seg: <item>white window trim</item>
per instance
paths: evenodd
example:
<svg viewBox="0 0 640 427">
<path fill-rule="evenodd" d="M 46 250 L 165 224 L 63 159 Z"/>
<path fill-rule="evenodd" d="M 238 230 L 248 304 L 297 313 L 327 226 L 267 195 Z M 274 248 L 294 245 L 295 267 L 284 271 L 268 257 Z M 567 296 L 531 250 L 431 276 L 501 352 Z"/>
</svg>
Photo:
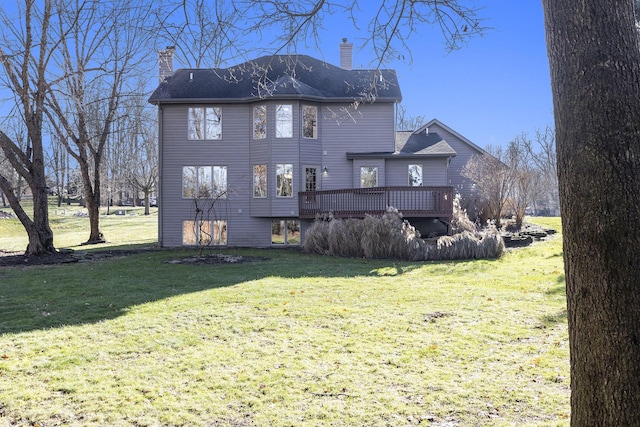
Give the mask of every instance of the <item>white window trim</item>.
<svg viewBox="0 0 640 427">
<path fill-rule="evenodd" d="M 262 140 L 267 138 L 268 130 L 268 109 L 266 104 L 261 104 L 257 105 L 254 105 L 252 109 L 252 121 L 251 125 L 252 139 L 255 140 Z M 264 109 L 264 135 L 260 137 L 256 137 L 256 110 L 261 107 L 265 108 Z"/>
<path fill-rule="evenodd" d="M 187 110 L 187 139 L 190 141 L 210 141 L 221 140 L 223 135 L 222 128 L 222 115 L 223 111 L 222 106 L 190 106 Z M 203 119 L 202 125 L 203 138 L 192 138 L 189 131 L 191 120 L 191 115 L 190 113 L 192 109 L 202 109 Z M 208 137 L 207 132 L 207 109 L 219 109 L 220 125 L 220 132 L 217 137 Z"/>
<path fill-rule="evenodd" d="M 415 164 L 409 164 L 407 170 L 408 187 L 409 186 L 413 186 L 411 180 L 411 176 L 410 171 L 411 166 L 419 166 L 421 174 L 420 178 L 421 180 L 420 185 L 416 185 L 419 186 L 423 186 L 424 184 L 424 178 L 423 174 L 424 170 L 424 166 L 422 164 L 418 164 L 414 163 Z"/>
<path fill-rule="evenodd" d="M 275 175 L 276 193 L 275 191 L 276 198 L 293 198 L 294 194 L 294 166 L 295 165 L 291 164 L 278 163 L 275 167 Z M 291 194 L 289 195 L 278 195 L 278 166 L 285 166 L 285 173 L 286 171 L 286 166 L 291 166 Z"/>
<path fill-rule="evenodd" d="M 301 134 L 303 139 L 309 139 L 313 140 L 317 139 L 318 135 L 318 107 L 313 105 L 307 105 L 303 104 L 302 109 L 301 132 Z M 304 129 L 305 121 L 304 112 L 305 108 L 313 108 L 315 111 L 315 126 L 314 128 L 315 132 L 314 136 L 309 137 L 304 135 Z"/>
<path fill-rule="evenodd" d="M 275 125 L 275 139 L 292 139 L 294 134 L 293 123 L 293 104 L 276 104 Z M 285 122 L 281 122 L 286 125 L 286 129 L 290 132 L 288 136 L 278 136 L 279 128 L 278 114 L 281 107 L 285 107 L 289 106 L 289 120 Z"/>
<path fill-rule="evenodd" d="M 252 190 L 253 198 L 260 199 L 264 199 L 268 198 L 269 191 L 268 190 L 268 172 L 269 168 L 267 164 L 254 164 L 252 167 L 252 179 L 253 183 Z M 265 168 L 264 179 L 265 177 L 265 194 L 263 195 L 256 195 L 256 182 L 255 177 L 256 179 L 255 168 L 257 166 L 264 166 Z"/>
<path fill-rule="evenodd" d="M 361 166 L 360 169 L 360 188 L 374 188 L 379 186 L 379 170 L 378 166 Z M 364 168 L 373 169 L 375 173 L 375 185 L 372 187 L 363 187 L 363 183 L 362 174 Z"/>
</svg>

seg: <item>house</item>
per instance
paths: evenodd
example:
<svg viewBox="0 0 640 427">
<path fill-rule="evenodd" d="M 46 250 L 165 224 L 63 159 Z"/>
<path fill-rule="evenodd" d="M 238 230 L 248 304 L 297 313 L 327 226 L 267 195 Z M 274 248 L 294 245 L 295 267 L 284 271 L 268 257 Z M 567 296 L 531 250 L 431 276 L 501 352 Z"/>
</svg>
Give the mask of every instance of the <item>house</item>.
<svg viewBox="0 0 640 427">
<path fill-rule="evenodd" d="M 454 189 L 469 184 L 458 176 L 461 163 L 480 148 L 435 119 L 415 132 L 395 132 L 395 109 L 402 96 L 394 70 L 351 70 L 351 44 L 343 42 L 341 48 L 341 68 L 305 55 L 284 55 L 266 56 L 228 68 L 173 70 L 172 48 L 161 51 L 160 64 L 161 82 L 148 101 L 158 106 L 159 128 L 159 244 L 167 247 L 202 244 L 259 247 L 300 244 L 305 230 L 317 216 L 331 214 L 335 217 L 362 217 L 366 214 L 381 214 L 391 205 L 408 218 L 450 221 Z"/>
</svg>

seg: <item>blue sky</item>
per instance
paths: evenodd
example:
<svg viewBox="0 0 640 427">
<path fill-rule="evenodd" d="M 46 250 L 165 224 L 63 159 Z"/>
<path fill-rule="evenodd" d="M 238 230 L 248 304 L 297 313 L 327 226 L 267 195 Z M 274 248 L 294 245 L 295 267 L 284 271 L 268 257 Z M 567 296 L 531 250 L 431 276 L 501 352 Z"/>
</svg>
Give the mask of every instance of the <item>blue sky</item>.
<svg viewBox="0 0 640 427">
<path fill-rule="evenodd" d="M 428 31 L 412 36 L 410 43 L 413 59 L 412 63 L 397 61 L 387 66 L 397 71 L 403 95 L 403 104 L 411 116 L 424 116 L 427 121 L 435 117 L 479 146 L 504 145 L 523 132 L 533 135 L 536 129 L 543 129 L 554 124 L 549 71 L 545 42 L 542 6 L 540 0 L 479 0 L 474 3 L 484 5 L 481 16 L 486 18 L 485 25 L 494 28 L 481 37 L 475 38 L 463 49 L 447 53 L 442 37 L 438 31 Z M 346 21 L 337 19 L 325 22 L 326 31 L 322 32 L 322 52 L 314 55 L 339 66 L 339 43 L 344 36 L 354 43 L 353 68 L 369 68 L 374 57 L 370 51 L 357 49 L 359 38 L 364 37 Z M 361 31 L 366 31 L 366 25 L 361 25 Z"/>
<path fill-rule="evenodd" d="M 542 6 L 540 0 L 465 0 L 466 3 L 482 6 L 481 16 L 486 19 L 485 25 L 492 28 L 482 37 L 473 38 L 463 49 L 447 53 L 441 34 L 433 28 L 428 27 L 413 35 L 409 43 L 413 61 L 395 61 L 387 66 L 397 71 L 403 95 L 403 104 L 411 116 L 424 116 L 426 120 L 436 118 L 483 148 L 489 145 L 504 145 L 522 132 L 533 135 L 535 131 L 553 125 L 553 117 L 549 70 L 545 44 Z M 370 68 L 375 59 L 372 51 L 357 48 L 367 34 L 367 22 L 363 18 L 358 31 L 344 15 L 334 15 L 323 22 L 324 30 L 320 31 L 322 43 L 321 50 L 297 50 L 339 66 L 339 44 L 344 36 L 354 43 L 353 68 Z M 0 1 L 0 7 L 15 7 L 14 2 Z M 379 3 L 360 0 L 360 8 Z M 263 39 L 261 43 L 267 53 L 269 40 Z"/>
</svg>

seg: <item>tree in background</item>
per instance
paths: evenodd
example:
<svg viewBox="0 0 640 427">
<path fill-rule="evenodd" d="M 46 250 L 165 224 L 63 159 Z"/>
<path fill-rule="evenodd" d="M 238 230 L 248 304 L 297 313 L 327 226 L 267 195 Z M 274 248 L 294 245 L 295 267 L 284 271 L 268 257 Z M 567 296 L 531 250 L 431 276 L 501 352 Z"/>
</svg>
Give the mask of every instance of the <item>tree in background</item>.
<svg viewBox="0 0 640 427">
<path fill-rule="evenodd" d="M 634 2 L 618 0 L 543 0 L 555 119 L 559 189 L 562 217 L 569 332 L 571 377 L 571 424 L 575 426 L 640 426 L 640 271 L 640 90 L 640 49 L 634 13 Z"/>
<path fill-rule="evenodd" d="M 515 227 L 519 230 L 522 226 L 526 211 L 542 191 L 541 180 L 541 173 L 536 167 L 528 148 L 532 143 L 525 134 L 518 136 L 507 145 L 506 156 L 507 166 L 510 171 L 512 181 L 511 186 L 511 194 L 508 201 L 512 209 L 515 222 Z"/>
<path fill-rule="evenodd" d="M 129 154 L 119 157 L 125 162 L 117 170 L 125 184 L 134 189 L 134 201 L 137 197 L 138 190 L 143 193 L 145 211 L 145 215 L 149 215 L 150 201 L 150 196 L 156 187 L 158 179 L 158 159 L 157 126 L 155 111 L 149 108 L 143 91 L 136 96 L 129 98 L 123 104 L 124 109 L 127 113 L 120 124 L 122 125 L 117 133 L 120 144 L 120 148 Z"/>
<path fill-rule="evenodd" d="M 57 0 L 56 5 L 59 18 L 57 22 L 59 34 L 69 34 L 60 38 L 59 66 L 64 74 L 54 89 L 48 92 L 46 111 L 58 137 L 78 165 L 82 176 L 84 198 L 89 215 L 90 233 L 87 244 L 101 243 L 105 241 L 99 226 L 102 185 L 102 169 L 107 143 L 114 124 L 119 118 L 122 99 L 129 93 L 129 79 L 136 77 L 150 68 L 146 60 L 150 51 L 147 43 L 148 37 L 144 24 L 149 21 L 151 7 L 148 3 L 117 0 L 103 2 L 75 3 L 70 0 Z"/>
<path fill-rule="evenodd" d="M 52 11 L 50 2 L 44 2 L 44 7 L 40 9 L 35 1 L 27 0 L 19 10 L 20 20 L 12 19 L 0 8 L 0 64 L 3 70 L 2 84 L 13 93 L 15 104 L 14 110 L 26 126 L 26 140 L 24 144 L 11 137 L 5 130 L 6 123 L 0 127 L 0 146 L 5 158 L 28 185 L 33 199 L 33 211 L 31 215 L 23 207 L 15 192 L 15 187 L 10 178 L 0 172 L 0 186 L 11 207 L 27 232 L 29 242 L 26 249 L 27 255 L 38 255 L 55 253 L 52 231 L 49 224 L 47 187 L 45 169 L 45 157 L 43 143 L 43 126 L 45 115 L 45 98 L 49 89 L 47 73 L 55 43 L 50 34 Z"/>
<path fill-rule="evenodd" d="M 69 182 L 69 176 L 70 172 L 69 167 L 69 155 L 64 144 L 60 141 L 59 137 L 54 137 L 51 142 L 48 154 L 49 158 L 48 165 L 51 174 L 53 174 L 53 181 L 56 197 L 57 195 L 57 206 L 60 207 L 67 191 L 67 186 Z"/>
<path fill-rule="evenodd" d="M 514 179 L 514 170 L 510 168 L 506 160 L 506 152 L 500 147 L 493 147 L 489 146 L 482 155 L 478 155 L 472 156 L 462 169 L 461 174 L 466 177 L 474 181 L 475 186 L 481 198 L 483 208 L 488 210 L 481 215 L 495 221 L 496 227 L 500 228 L 502 216 L 508 203 L 509 198 L 512 194 Z"/>
<path fill-rule="evenodd" d="M 543 130 L 537 129 L 533 140 L 523 133 L 521 140 L 528 155 L 538 171 L 539 175 L 539 190 L 533 200 L 535 210 L 538 212 L 537 205 L 541 201 L 547 215 L 560 215 L 559 206 L 557 164 L 555 138 L 555 131 L 552 127 L 548 126 Z"/>
<path fill-rule="evenodd" d="M 157 38 L 176 49 L 176 54 L 185 67 L 194 68 L 216 68 L 227 62 L 233 61 L 245 53 L 244 47 L 246 42 L 242 34 L 252 34 L 248 31 L 243 31 L 242 25 L 246 14 L 250 9 L 246 7 L 238 7 L 236 3 L 225 0 L 196 0 L 190 1 L 165 2 L 163 7 L 156 11 L 158 22 L 156 26 Z"/>
<path fill-rule="evenodd" d="M 271 32 L 279 35 L 270 43 L 276 51 L 288 50 L 293 52 L 299 43 L 305 45 L 314 44 L 321 51 L 322 43 L 316 31 L 322 27 L 322 20 L 328 14 L 343 14 L 349 17 L 355 27 L 366 26 L 369 30 L 369 36 L 363 40 L 362 47 L 372 51 L 378 65 L 391 62 L 399 58 L 411 59 L 411 51 L 405 43 L 410 37 L 426 27 L 435 26 L 441 31 L 448 52 L 465 46 L 471 38 L 482 34 L 487 29 L 482 24 L 482 19 L 478 16 L 479 8 L 470 6 L 465 1 L 455 0 L 440 1 L 432 0 L 403 0 L 368 2 L 366 5 L 372 16 L 368 23 L 357 17 L 361 13 L 358 2 L 321 0 L 300 2 L 291 2 L 287 0 L 243 0 L 234 2 L 238 10 L 246 10 L 243 18 L 245 31 L 250 31 L 260 36 L 266 33 Z"/>
<path fill-rule="evenodd" d="M 427 122 L 424 116 L 413 116 L 408 113 L 406 109 L 402 104 L 398 104 L 396 112 L 396 122 L 395 127 L 396 131 L 413 131 L 418 129 Z"/>
</svg>

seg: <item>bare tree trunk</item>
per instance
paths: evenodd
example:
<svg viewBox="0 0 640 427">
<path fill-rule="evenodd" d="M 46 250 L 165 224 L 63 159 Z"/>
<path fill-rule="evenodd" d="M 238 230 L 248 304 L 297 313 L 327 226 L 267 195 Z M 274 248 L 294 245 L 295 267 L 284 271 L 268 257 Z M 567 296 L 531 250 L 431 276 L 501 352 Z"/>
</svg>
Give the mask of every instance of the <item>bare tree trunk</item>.
<svg viewBox="0 0 640 427">
<path fill-rule="evenodd" d="M 48 207 L 46 189 L 46 183 L 43 191 L 37 191 L 33 193 L 33 199 L 34 207 L 33 218 L 32 220 L 22 207 L 10 184 L 4 177 L 0 175 L 0 188 L 6 197 L 11 207 L 25 229 L 28 237 L 28 244 L 25 253 L 29 255 L 38 255 L 54 253 L 55 249 L 53 242 L 53 233 L 50 227 L 48 217 Z M 44 174 L 38 181 L 44 183 Z"/>
<path fill-rule="evenodd" d="M 563 230 L 571 361 L 571 423 L 575 426 L 640 426 L 640 199 L 640 50 L 634 22 L 633 2 L 617 0 L 543 0 L 556 123 L 558 171 Z"/>
<path fill-rule="evenodd" d="M 51 57 L 49 30 L 51 15 L 51 2 L 44 2 L 42 10 L 37 9 L 39 5 L 32 1 L 27 1 L 19 21 L 10 18 L 0 8 L 0 24 L 9 29 L 1 35 L 10 39 L 0 39 L 0 62 L 6 78 L 2 82 L 17 96 L 20 113 L 26 129 L 26 143 L 24 148 L 0 130 L 0 148 L 9 162 L 19 175 L 28 185 L 32 193 L 34 206 L 31 219 L 20 204 L 19 196 L 4 175 L 0 174 L 0 186 L 27 233 L 29 242 L 25 252 L 29 255 L 38 255 L 54 253 L 53 234 L 49 224 L 47 191 L 42 133 L 44 112 L 44 100 L 48 89 L 47 74 L 48 62 Z M 12 40 L 11 35 L 20 35 Z M 14 49 L 6 52 L 5 48 Z"/>
<path fill-rule="evenodd" d="M 104 236 L 99 228 L 100 187 L 100 180 L 98 168 L 99 160 L 95 160 L 94 163 L 93 177 L 91 177 L 91 172 L 89 169 L 89 163 L 85 158 L 83 163 L 81 162 L 80 166 L 83 178 L 84 193 L 84 198 L 89 216 L 90 230 L 90 235 L 88 240 L 83 244 L 96 244 L 105 242 Z"/>
</svg>

